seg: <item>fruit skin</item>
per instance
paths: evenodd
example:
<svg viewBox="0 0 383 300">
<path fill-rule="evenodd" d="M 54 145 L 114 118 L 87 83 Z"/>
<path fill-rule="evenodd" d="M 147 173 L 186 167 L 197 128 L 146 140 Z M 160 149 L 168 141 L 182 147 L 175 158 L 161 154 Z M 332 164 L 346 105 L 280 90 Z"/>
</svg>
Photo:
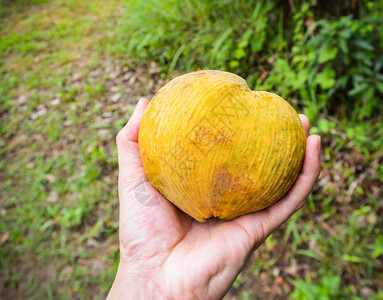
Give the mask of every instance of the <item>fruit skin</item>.
<svg viewBox="0 0 383 300">
<path fill-rule="evenodd" d="M 211 217 L 230 220 L 244 214 L 260 210 L 269 206 L 281 198 L 290 188 L 299 174 L 305 153 L 306 136 L 297 113 L 284 99 L 272 93 L 251 91 L 248 87 L 246 81 L 237 75 L 222 71 L 204 70 L 186 74 L 173 79 L 158 91 L 147 108 L 140 125 L 139 134 L 139 148 L 145 172 L 153 185 L 163 196 L 187 214 L 202 222 Z"/>
</svg>

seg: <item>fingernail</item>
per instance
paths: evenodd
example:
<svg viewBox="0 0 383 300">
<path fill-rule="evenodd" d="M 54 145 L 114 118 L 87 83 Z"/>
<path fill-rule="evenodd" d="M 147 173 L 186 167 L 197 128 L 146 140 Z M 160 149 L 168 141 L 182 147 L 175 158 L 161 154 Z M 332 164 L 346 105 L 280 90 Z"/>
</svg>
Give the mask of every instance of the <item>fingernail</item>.
<svg viewBox="0 0 383 300">
<path fill-rule="evenodd" d="M 142 98 L 140 98 L 137 103 L 135 108 L 135 112 L 137 109 L 140 105 L 142 101 Z"/>
<path fill-rule="evenodd" d="M 320 156 L 321 150 L 321 138 L 322 137 L 318 136 L 318 143 L 317 147 L 318 151 L 318 155 Z"/>
<path fill-rule="evenodd" d="M 132 114 L 132 117 L 136 114 L 138 107 L 141 105 L 142 101 L 144 98 L 140 98 L 136 105 Z"/>
</svg>

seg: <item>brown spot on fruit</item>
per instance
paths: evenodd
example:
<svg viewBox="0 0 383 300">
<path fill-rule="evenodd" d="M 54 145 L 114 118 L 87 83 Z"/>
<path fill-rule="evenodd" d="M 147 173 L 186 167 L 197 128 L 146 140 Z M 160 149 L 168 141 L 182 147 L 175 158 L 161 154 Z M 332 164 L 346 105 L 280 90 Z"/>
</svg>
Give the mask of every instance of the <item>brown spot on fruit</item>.
<svg viewBox="0 0 383 300">
<path fill-rule="evenodd" d="M 239 184 L 238 183 L 238 179 L 234 178 L 229 172 L 227 167 L 223 167 L 223 168 L 218 169 L 215 175 L 214 174 L 213 184 L 212 184 L 215 188 L 214 190 L 218 192 L 219 193 L 227 192 L 231 192 L 236 190 L 240 188 Z"/>
</svg>

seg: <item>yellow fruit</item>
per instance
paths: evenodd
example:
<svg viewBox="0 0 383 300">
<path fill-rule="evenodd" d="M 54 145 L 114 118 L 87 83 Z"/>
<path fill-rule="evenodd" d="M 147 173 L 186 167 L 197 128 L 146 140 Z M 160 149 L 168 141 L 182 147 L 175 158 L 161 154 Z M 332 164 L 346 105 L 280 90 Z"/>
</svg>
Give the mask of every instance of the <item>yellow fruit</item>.
<svg viewBox="0 0 383 300">
<path fill-rule="evenodd" d="M 266 92 L 251 91 L 243 78 L 227 72 L 206 70 L 186 74 L 175 78 L 158 91 L 148 106 L 141 122 L 139 133 L 139 148 L 146 174 L 153 185 L 163 196 L 187 214 L 200 221 L 213 217 L 229 220 L 241 215 L 260 210 L 273 204 L 289 190 L 299 174 L 305 151 L 305 133 L 296 111 L 283 99 L 277 95 Z"/>
</svg>

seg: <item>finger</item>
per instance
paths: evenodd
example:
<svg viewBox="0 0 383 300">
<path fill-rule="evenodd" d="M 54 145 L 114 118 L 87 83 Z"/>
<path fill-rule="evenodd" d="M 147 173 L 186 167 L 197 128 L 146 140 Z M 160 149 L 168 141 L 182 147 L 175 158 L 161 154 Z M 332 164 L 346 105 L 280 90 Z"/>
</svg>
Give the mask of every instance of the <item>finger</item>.
<svg viewBox="0 0 383 300">
<path fill-rule="evenodd" d="M 138 103 L 131 117 L 128 122 L 120 131 L 117 135 L 116 139 L 118 155 L 119 165 L 133 158 L 137 159 L 140 157 L 138 151 L 138 136 L 139 126 L 145 110 L 149 103 L 148 99 L 142 98 Z"/>
<path fill-rule="evenodd" d="M 118 134 L 117 137 L 117 145 L 119 148 L 123 148 L 123 147 L 126 142 L 126 141 L 137 142 L 138 140 L 138 135 L 139 125 L 140 123 L 147 106 L 148 106 L 149 102 L 150 101 L 144 98 L 141 98 L 137 104 L 135 109 L 131 117 L 128 122 L 121 130 Z"/>
<path fill-rule="evenodd" d="M 309 120 L 307 116 L 303 114 L 299 114 L 300 119 L 304 130 L 306 133 L 306 137 L 310 136 L 309 135 Z"/>
<path fill-rule="evenodd" d="M 149 102 L 147 99 L 141 99 L 138 103 L 129 121 L 119 133 L 116 138 L 118 154 L 119 172 L 119 189 L 120 191 L 130 186 L 134 186 L 135 183 L 138 177 L 142 177 L 143 173 L 142 163 L 139 151 L 138 142 L 137 144 L 139 127 L 142 117 Z"/>
<path fill-rule="evenodd" d="M 320 137 L 316 135 L 312 135 L 307 138 L 305 156 L 301 172 L 291 189 L 285 196 L 276 203 L 268 208 L 258 212 L 243 216 L 237 219 L 236 222 L 246 229 L 253 243 L 257 243 L 264 239 L 269 235 L 284 222 L 295 212 L 302 206 L 310 193 L 315 182 L 319 175 L 320 169 L 320 158 L 319 154 L 320 150 Z"/>
</svg>

